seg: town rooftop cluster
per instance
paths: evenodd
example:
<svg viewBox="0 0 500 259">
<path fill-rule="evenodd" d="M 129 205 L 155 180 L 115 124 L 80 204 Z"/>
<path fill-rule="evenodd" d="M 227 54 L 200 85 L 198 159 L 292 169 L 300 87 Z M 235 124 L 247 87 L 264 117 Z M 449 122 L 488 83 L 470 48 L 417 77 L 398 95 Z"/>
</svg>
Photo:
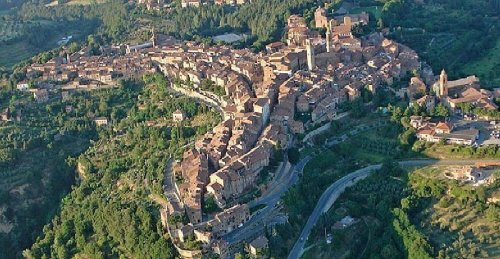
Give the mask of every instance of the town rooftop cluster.
<svg viewBox="0 0 500 259">
<path fill-rule="evenodd" d="M 444 70 L 437 81 L 428 65 L 420 61 L 416 52 L 377 33 L 360 38 L 353 36 L 353 26 L 369 23 L 369 16 L 365 13 L 328 18 L 324 8 L 317 8 L 314 19 L 317 27 L 326 28 L 326 38 L 307 27 L 303 17 L 292 15 L 287 22 L 287 43 L 276 42 L 266 45 L 266 53 L 255 53 L 247 49 L 236 50 L 224 45 L 211 46 L 192 42 L 183 42 L 153 33 L 151 41 L 144 44 L 102 47 L 98 56 L 92 55 L 89 48 L 55 58 L 44 64 L 31 64 L 27 70 L 27 76 L 36 82 L 36 88 L 31 90 L 26 81 L 17 85 L 19 90 L 32 91 L 37 102 L 46 102 L 53 93 L 62 92 L 63 96 L 72 91 L 97 89 L 116 86 L 119 79 L 140 77 L 145 74 L 160 72 L 166 76 L 172 90 L 191 96 L 220 110 L 224 121 L 200 138 L 183 154 L 183 158 L 174 165 L 173 171 L 183 181 L 174 183 L 175 190 L 166 213 L 168 217 L 187 215 L 189 223 L 168 224 L 168 230 L 178 249 L 184 252 L 182 245 L 190 236 L 203 243 L 203 252 L 209 251 L 223 255 L 228 252 L 228 245 L 223 236 L 250 220 L 249 205 L 240 202 L 241 196 L 254 188 L 260 172 L 268 165 L 275 149 L 288 149 L 295 135 L 335 117 L 342 102 L 358 99 L 363 88 L 374 93 L 388 89 L 402 97 L 406 95 L 411 101 L 432 110 L 438 101 L 453 109 L 457 103 L 470 102 L 483 105 L 486 109 L 498 109 L 491 100 L 499 91 L 487 92 L 480 90 L 477 78 L 473 77 L 449 82 Z M 411 124 L 418 130 L 417 136 L 423 140 L 435 142 L 443 138 L 455 143 L 470 144 L 478 137 L 475 130 L 453 133 L 453 126 L 447 122 L 431 123 L 424 118 L 414 117 Z M 413 71 L 418 71 L 420 76 L 412 78 L 407 88 L 393 89 L 391 85 Z M 213 198 L 222 212 L 206 215 L 201 205 L 209 198 Z M 305 122 L 294 118 L 300 113 L 311 113 L 311 119 Z M 214 93 L 204 88 L 206 84 L 223 89 L 223 93 Z M 175 121 L 181 121 L 186 117 L 179 109 L 173 116 Z M 109 124 L 106 118 L 97 118 L 95 122 L 104 125 Z M 433 88 L 437 96 L 427 94 Z"/>
</svg>

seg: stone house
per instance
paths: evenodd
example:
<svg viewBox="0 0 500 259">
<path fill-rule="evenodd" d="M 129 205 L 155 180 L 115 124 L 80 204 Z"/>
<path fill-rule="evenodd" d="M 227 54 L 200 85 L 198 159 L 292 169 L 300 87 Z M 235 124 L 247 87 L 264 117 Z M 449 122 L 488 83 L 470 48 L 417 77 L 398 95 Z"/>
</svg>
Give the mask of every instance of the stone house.
<svg viewBox="0 0 500 259">
<path fill-rule="evenodd" d="M 108 125 L 108 121 L 106 117 L 98 117 L 94 119 L 95 124 L 98 126 L 104 126 Z"/>
<path fill-rule="evenodd" d="M 262 253 L 267 249 L 269 248 L 269 242 L 267 238 L 264 236 L 262 235 L 260 236 L 252 241 L 252 242 L 248 244 L 247 248 L 250 254 L 254 256 L 264 256 Z"/>
<path fill-rule="evenodd" d="M 249 208 L 247 204 L 241 205 L 236 205 L 217 214 L 216 214 L 214 219 L 209 222 L 212 227 L 212 233 L 216 236 L 220 236 L 224 234 L 228 233 L 232 231 L 240 226 L 250 219 L 250 213 Z"/>
<path fill-rule="evenodd" d="M 34 99 L 39 103 L 43 103 L 48 101 L 49 99 L 49 95 L 47 90 L 45 89 L 36 89 L 33 93 Z"/>
<path fill-rule="evenodd" d="M 173 112 L 172 117 L 174 122 L 181 122 L 185 120 L 187 118 L 185 113 L 182 111 L 178 109 L 177 110 Z"/>
</svg>

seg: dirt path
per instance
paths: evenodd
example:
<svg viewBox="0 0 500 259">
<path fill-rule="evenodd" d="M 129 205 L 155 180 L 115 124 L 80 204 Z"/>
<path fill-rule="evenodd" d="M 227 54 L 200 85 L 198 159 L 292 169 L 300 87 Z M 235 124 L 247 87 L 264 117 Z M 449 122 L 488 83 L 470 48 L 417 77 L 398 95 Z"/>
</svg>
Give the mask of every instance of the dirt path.
<svg viewBox="0 0 500 259">
<path fill-rule="evenodd" d="M 364 249 L 360 256 L 357 258 L 362 258 L 364 255 L 368 246 L 370 243 L 372 234 L 371 231 L 370 227 L 369 227 L 365 217 L 363 217 L 363 220 L 365 224 L 369 231 L 368 241 L 367 239 L 367 241 Z"/>
</svg>

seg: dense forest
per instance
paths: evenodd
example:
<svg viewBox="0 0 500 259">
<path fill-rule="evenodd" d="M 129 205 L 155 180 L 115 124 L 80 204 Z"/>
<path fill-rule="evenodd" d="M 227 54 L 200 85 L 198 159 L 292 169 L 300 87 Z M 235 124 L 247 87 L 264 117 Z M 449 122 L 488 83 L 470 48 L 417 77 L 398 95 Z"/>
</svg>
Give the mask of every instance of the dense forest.
<svg viewBox="0 0 500 259">
<path fill-rule="evenodd" d="M 85 117 L 85 113 L 92 111 L 96 104 L 95 100 L 89 100 L 85 103 L 72 103 L 76 110 L 70 114 L 64 112 L 64 106 L 58 102 L 51 102 L 45 106 L 34 104 L 31 96 L 25 95 L 8 88 L 1 88 L 0 93 L 0 101 L 1 109 L 9 108 L 12 118 L 14 122 L 0 124 L 0 133 L 2 137 L 0 141 L 0 207 L 3 215 L 0 219 L 2 230 L 0 234 L 0 249 L 2 253 L 2 258 L 12 258 L 19 255 L 21 250 L 31 245 L 41 230 L 42 226 L 48 222 L 56 212 L 62 197 L 70 191 L 70 187 L 74 182 L 74 168 L 67 159 L 72 156 L 76 156 L 88 148 L 90 139 L 97 139 L 97 133 L 91 120 Z M 21 121 L 16 121 L 18 116 Z"/>
</svg>

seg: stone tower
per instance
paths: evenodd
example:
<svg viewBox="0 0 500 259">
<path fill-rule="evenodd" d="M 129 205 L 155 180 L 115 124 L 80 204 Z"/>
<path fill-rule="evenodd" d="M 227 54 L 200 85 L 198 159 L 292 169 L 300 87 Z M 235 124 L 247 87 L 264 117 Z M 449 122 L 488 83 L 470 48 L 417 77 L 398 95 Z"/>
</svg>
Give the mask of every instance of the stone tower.
<svg viewBox="0 0 500 259">
<path fill-rule="evenodd" d="M 448 85 L 447 87 L 448 80 L 447 75 L 444 69 L 443 69 L 440 75 L 439 82 L 439 97 L 444 97 L 448 96 Z"/>
<path fill-rule="evenodd" d="M 318 7 L 314 15 L 315 23 L 315 27 L 318 28 L 325 28 L 328 26 L 328 22 L 327 13 L 325 9 L 320 7 Z"/>
<path fill-rule="evenodd" d="M 155 48 L 157 44 L 157 37 L 155 32 L 154 25 L 151 30 L 152 35 L 151 39 L 152 45 L 153 43 L 153 48 Z"/>
<path fill-rule="evenodd" d="M 309 71 L 311 71 L 314 69 L 315 65 L 315 58 L 314 47 L 311 41 L 311 39 L 307 39 L 306 42 L 307 61 Z"/>
<path fill-rule="evenodd" d="M 334 27 L 339 25 L 337 21 L 335 19 L 331 19 L 328 23 L 328 27 L 331 29 Z"/>
<path fill-rule="evenodd" d="M 352 18 L 349 16 L 344 16 L 344 24 L 349 27 L 352 28 L 353 24 L 352 22 Z"/>
<path fill-rule="evenodd" d="M 332 38 L 331 35 L 330 28 L 331 27 L 327 26 L 326 35 L 326 49 L 328 53 L 331 52 L 331 48 L 332 44 L 331 39 Z"/>
</svg>

